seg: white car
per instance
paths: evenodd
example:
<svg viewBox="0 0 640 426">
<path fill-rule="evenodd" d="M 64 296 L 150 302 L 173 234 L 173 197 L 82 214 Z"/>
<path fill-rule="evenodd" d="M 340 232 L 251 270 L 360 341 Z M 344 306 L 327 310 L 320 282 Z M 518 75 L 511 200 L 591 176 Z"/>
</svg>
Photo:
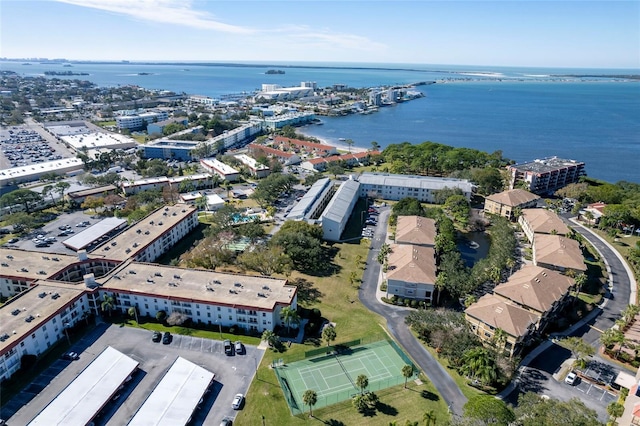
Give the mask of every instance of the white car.
<svg viewBox="0 0 640 426">
<path fill-rule="evenodd" d="M 239 410 L 241 407 L 244 400 L 244 395 L 240 393 L 238 394 L 236 394 L 233 400 L 232 404 L 232 408 L 235 410 Z"/>
<path fill-rule="evenodd" d="M 577 374 L 575 372 L 570 372 L 566 377 L 564 382 L 570 385 L 574 385 L 577 382 L 578 378 Z"/>
</svg>

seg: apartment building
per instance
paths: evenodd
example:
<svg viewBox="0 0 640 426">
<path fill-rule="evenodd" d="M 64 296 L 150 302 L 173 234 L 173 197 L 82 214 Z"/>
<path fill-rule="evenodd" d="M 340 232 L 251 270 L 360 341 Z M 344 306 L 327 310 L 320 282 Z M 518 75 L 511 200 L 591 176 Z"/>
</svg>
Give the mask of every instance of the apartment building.
<svg viewBox="0 0 640 426">
<path fill-rule="evenodd" d="M 517 210 L 536 207 L 537 203 L 540 198 L 539 196 L 523 189 L 513 189 L 490 195 L 485 198 L 484 212 L 505 217 L 511 220 L 515 219 L 515 214 Z"/>
<path fill-rule="evenodd" d="M 387 283 L 387 294 L 405 298 L 421 300 L 432 303 L 436 277 L 436 270 L 435 251 L 432 247 L 428 247 L 410 244 L 393 244 L 391 247 L 391 252 L 388 257 L 388 263 L 386 275 Z"/>
<path fill-rule="evenodd" d="M 379 198 L 389 200 L 399 200 L 403 198 L 410 197 L 415 198 L 422 202 L 435 203 L 435 196 L 437 191 L 445 189 L 460 189 L 467 200 L 470 200 L 473 190 L 473 185 L 470 181 L 461 179 L 429 177 L 412 175 L 400 175 L 384 173 L 371 173 L 367 172 L 360 175 L 358 179 L 360 183 L 360 197 L 366 197 Z"/>
<path fill-rule="evenodd" d="M 270 174 L 270 168 L 263 164 L 258 163 L 255 159 L 250 157 L 245 154 L 234 155 L 243 165 L 245 165 L 251 174 L 253 176 L 257 178 L 264 178 Z"/>
<path fill-rule="evenodd" d="M 229 182 L 236 182 L 239 178 L 240 174 L 239 171 L 228 165 L 214 158 L 201 159 L 200 162 L 201 166 L 210 173 L 218 175 L 220 178 Z"/>
<path fill-rule="evenodd" d="M 586 174 L 585 167 L 585 163 L 574 160 L 563 159 L 556 157 L 548 157 L 550 158 L 538 159 L 525 163 L 506 166 L 510 176 L 509 188 L 513 189 L 525 184 L 528 190 L 536 194 L 552 194 L 557 190 L 571 183 L 577 183 L 581 177 Z"/>
<path fill-rule="evenodd" d="M 323 231 L 323 239 L 330 241 L 339 241 L 358 198 L 359 182 L 352 180 L 348 180 L 343 182 L 335 193 L 320 217 Z"/>
<path fill-rule="evenodd" d="M 542 234 L 566 236 L 570 234 L 570 229 L 555 212 L 545 209 L 523 209 L 518 221 L 522 229 L 530 243 L 534 243 L 535 234 Z"/>
<path fill-rule="evenodd" d="M 395 242 L 398 244 L 409 244 L 428 247 L 434 247 L 435 245 L 436 229 L 435 220 L 428 218 L 417 216 L 398 216 L 395 235 Z"/>
</svg>

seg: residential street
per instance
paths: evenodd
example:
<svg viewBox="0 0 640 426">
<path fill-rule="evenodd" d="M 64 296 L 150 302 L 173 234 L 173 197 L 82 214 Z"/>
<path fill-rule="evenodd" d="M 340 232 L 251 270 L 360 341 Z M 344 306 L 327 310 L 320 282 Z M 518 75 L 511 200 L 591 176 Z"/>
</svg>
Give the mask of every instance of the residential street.
<svg viewBox="0 0 640 426">
<path fill-rule="evenodd" d="M 466 398 L 461 392 L 457 385 L 446 371 L 431 355 L 413 335 L 405 324 L 404 320 L 410 309 L 383 304 L 376 299 L 376 292 L 379 279 L 381 265 L 377 261 L 378 252 L 385 240 L 388 220 L 391 212 L 389 208 L 380 210 L 378 225 L 372 241 L 372 246 L 367 259 L 367 266 L 363 275 L 363 280 L 359 296 L 361 301 L 368 309 L 381 315 L 387 319 L 388 328 L 394 337 L 417 363 L 419 368 L 427 375 L 451 409 L 454 414 L 462 415 L 462 407 L 466 402 Z"/>
</svg>

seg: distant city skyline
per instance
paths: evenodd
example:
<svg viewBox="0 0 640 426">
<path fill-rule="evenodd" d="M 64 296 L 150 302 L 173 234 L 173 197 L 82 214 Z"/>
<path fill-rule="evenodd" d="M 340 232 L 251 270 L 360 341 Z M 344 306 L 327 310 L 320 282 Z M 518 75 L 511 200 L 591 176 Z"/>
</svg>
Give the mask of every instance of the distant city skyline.
<svg viewBox="0 0 640 426">
<path fill-rule="evenodd" d="M 0 0 L 0 56 L 11 58 L 64 58 L 69 60 L 259 62 L 307 62 L 470 65 L 489 66 L 587 68 L 640 68 L 640 2 L 636 1 L 338 1 L 316 0 L 284 1 L 127 0 L 60 0 L 34 1 Z"/>
</svg>

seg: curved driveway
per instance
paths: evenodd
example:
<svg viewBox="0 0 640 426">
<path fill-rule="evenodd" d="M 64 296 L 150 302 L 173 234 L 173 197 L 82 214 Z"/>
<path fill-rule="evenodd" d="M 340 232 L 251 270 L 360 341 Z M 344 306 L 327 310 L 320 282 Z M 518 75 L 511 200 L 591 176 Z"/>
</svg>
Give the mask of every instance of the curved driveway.
<svg viewBox="0 0 640 426">
<path fill-rule="evenodd" d="M 376 261 L 381 245 L 385 242 L 387 225 L 390 209 L 381 209 L 379 216 L 379 222 L 373 238 L 367 260 L 367 265 L 363 275 L 362 285 L 359 294 L 360 299 L 364 306 L 386 318 L 388 328 L 393 336 L 411 356 L 418 366 L 430 379 L 453 413 L 462 415 L 463 407 L 467 400 L 449 374 L 431 355 L 413 335 L 405 324 L 405 318 L 411 310 L 382 303 L 377 300 L 376 293 L 379 280 L 381 265 Z"/>
</svg>

